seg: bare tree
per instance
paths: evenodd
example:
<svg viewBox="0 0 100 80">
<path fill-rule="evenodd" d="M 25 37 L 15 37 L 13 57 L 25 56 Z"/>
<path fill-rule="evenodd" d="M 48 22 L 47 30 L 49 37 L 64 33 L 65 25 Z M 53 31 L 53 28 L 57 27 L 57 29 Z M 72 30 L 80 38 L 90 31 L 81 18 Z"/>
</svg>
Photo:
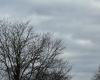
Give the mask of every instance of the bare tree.
<svg viewBox="0 0 100 80">
<path fill-rule="evenodd" d="M 93 80 L 100 80 L 100 67 L 99 67 L 97 73 L 96 71 L 94 78 L 93 76 Z"/>
<path fill-rule="evenodd" d="M 33 29 L 29 24 L 29 22 L 25 22 L 17 23 L 18 22 L 12 23 L 8 22 L 0 21 L 0 72 L 2 80 L 69 80 L 71 76 L 70 76 L 69 72 L 70 72 L 71 67 L 68 62 L 65 62 L 59 58 L 60 54 L 64 53 L 63 52 L 64 47 L 62 41 L 54 38 L 49 33 L 45 34 L 42 34 L 34 33 Z"/>
</svg>

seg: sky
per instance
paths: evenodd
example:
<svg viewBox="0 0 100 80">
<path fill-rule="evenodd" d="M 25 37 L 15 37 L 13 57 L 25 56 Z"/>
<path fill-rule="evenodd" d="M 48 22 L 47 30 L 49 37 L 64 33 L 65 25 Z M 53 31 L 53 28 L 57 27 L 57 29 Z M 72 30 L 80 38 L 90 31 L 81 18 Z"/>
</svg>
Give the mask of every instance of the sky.
<svg viewBox="0 0 100 80">
<path fill-rule="evenodd" d="M 91 80 L 100 63 L 100 40 L 100 0 L 0 0 L 0 18 L 4 17 L 9 18 L 24 19 L 24 20 L 28 18 L 32 20 L 31 21 L 34 27 L 37 32 L 49 32 L 53 33 L 58 37 L 62 39 L 65 43 L 66 49 L 64 52 L 64 56 L 63 57 L 69 60 L 70 60 L 71 63 L 73 68 L 72 67 L 72 72 L 71 72 L 73 76 L 72 80 Z"/>
</svg>

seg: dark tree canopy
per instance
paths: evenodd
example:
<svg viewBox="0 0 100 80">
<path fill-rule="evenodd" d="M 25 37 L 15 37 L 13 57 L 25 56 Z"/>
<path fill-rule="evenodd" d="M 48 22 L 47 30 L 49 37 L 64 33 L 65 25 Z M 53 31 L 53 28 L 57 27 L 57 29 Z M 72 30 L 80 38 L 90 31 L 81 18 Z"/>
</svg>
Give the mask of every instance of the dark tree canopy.
<svg viewBox="0 0 100 80">
<path fill-rule="evenodd" d="M 24 22 L 16 23 L 18 22 L 13 23 L 4 21 L 0 21 L 0 78 L 1 78 L 0 80 L 70 80 L 71 76 L 70 73 L 71 67 L 68 62 L 63 60 L 64 59 L 59 58 L 60 55 L 63 54 L 64 47 L 62 41 L 58 39 L 56 39 L 51 35 L 48 33 L 44 34 L 40 34 L 36 33 L 33 31 L 33 27 L 29 25 L 29 22 Z"/>
</svg>

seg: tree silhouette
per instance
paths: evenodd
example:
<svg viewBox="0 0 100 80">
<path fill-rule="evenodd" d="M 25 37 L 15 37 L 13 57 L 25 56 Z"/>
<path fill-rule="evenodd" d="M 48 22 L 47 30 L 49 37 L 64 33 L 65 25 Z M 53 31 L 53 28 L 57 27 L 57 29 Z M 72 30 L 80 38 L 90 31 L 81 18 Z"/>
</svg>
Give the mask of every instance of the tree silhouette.
<svg viewBox="0 0 100 80">
<path fill-rule="evenodd" d="M 93 80 L 100 80 L 100 67 L 99 67 L 97 73 L 96 71 L 94 78 L 93 76 Z"/>
<path fill-rule="evenodd" d="M 33 31 L 33 27 L 31 25 L 30 26 L 28 21 L 26 22 L 22 22 L 16 23 L 18 22 L 13 23 L 5 21 L 0 21 L 0 75 L 1 80 L 69 80 L 71 77 L 70 73 L 71 67 L 68 62 L 63 60 L 64 59 L 59 58 L 60 55 L 63 54 L 64 47 L 62 41 L 58 39 L 55 39 L 52 35 L 48 33 L 44 34 L 40 34 L 36 33 Z"/>
</svg>

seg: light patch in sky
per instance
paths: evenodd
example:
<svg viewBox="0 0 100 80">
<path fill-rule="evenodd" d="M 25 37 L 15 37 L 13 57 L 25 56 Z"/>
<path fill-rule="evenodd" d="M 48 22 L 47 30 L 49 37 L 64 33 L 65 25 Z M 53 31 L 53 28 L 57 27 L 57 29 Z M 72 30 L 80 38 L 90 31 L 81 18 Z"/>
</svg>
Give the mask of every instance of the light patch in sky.
<svg viewBox="0 0 100 80">
<path fill-rule="evenodd" d="M 98 0 L 91 0 L 91 2 L 94 8 L 95 7 L 99 9 L 100 9 L 100 1 Z"/>
<path fill-rule="evenodd" d="M 40 25 L 41 23 L 54 19 L 52 18 L 54 17 L 50 16 L 43 15 L 34 14 L 29 17 L 28 15 L 29 20 L 30 19 L 33 24 L 34 25 L 38 25 L 39 24 Z"/>
<path fill-rule="evenodd" d="M 95 44 L 90 40 L 89 40 L 80 39 L 76 40 L 76 43 L 83 47 L 88 48 L 93 48 Z"/>
<path fill-rule="evenodd" d="M 68 34 L 66 37 L 67 40 L 71 42 L 76 44 L 77 45 L 81 46 L 79 47 L 89 48 L 93 48 L 95 45 L 96 44 L 92 41 L 88 39 L 80 39 L 82 38 L 78 39 L 80 38 L 75 38 L 73 34 Z"/>
</svg>

